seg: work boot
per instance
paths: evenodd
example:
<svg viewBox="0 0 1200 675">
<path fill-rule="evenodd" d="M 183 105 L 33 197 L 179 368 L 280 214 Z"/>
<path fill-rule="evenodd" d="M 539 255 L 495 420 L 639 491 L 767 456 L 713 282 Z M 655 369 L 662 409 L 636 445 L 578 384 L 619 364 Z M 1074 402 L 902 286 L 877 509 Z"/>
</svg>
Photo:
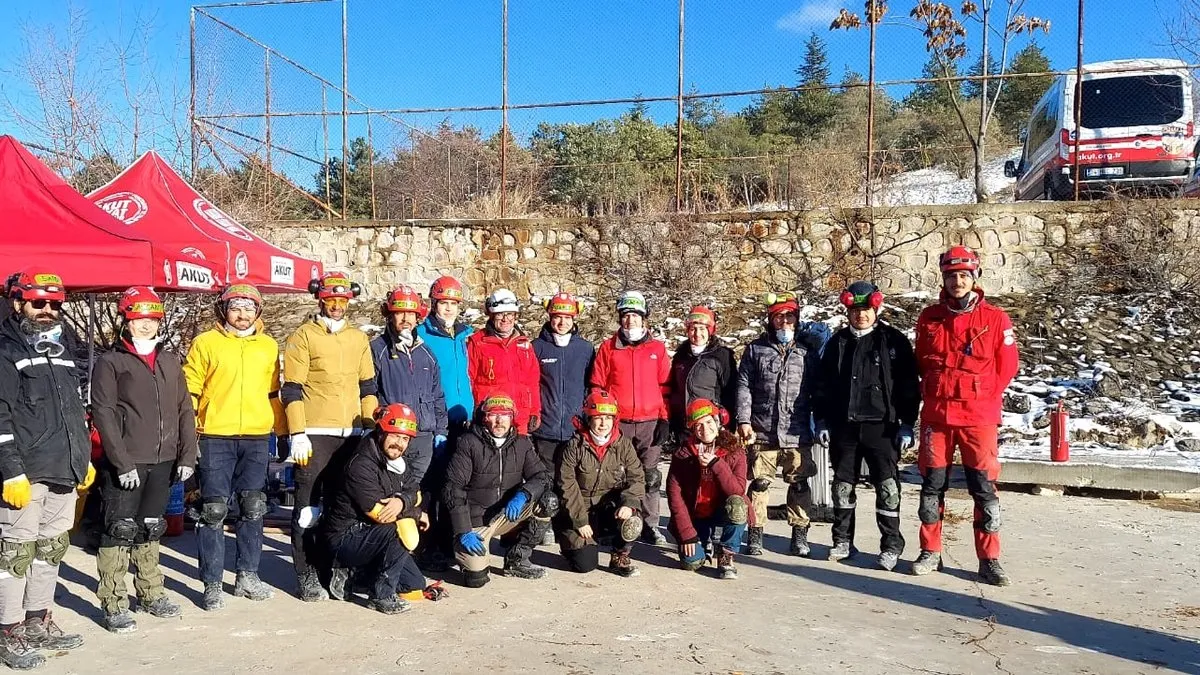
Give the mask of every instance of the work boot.
<svg viewBox="0 0 1200 675">
<path fill-rule="evenodd" d="M 721 579 L 730 580 L 736 580 L 738 577 L 737 570 L 733 563 L 733 552 L 726 550 L 722 550 L 719 555 L 718 560 L 718 572 Z"/>
<path fill-rule="evenodd" d="M 395 594 L 384 598 L 372 598 L 368 600 L 368 607 L 384 614 L 393 615 L 408 612 L 411 608 L 411 604 L 406 601 L 395 596 Z"/>
<path fill-rule="evenodd" d="M 205 611 L 216 611 L 224 608 L 225 604 L 222 583 L 218 582 L 205 582 L 204 589 L 202 604 Z"/>
<path fill-rule="evenodd" d="M 850 558 L 856 552 L 848 541 L 836 542 L 829 553 L 829 560 L 834 561 L 841 561 Z"/>
<path fill-rule="evenodd" d="M 1012 581 L 1002 567 L 998 559 L 985 559 L 980 561 L 979 570 L 979 575 L 982 581 L 993 586 L 1009 586 Z"/>
<path fill-rule="evenodd" d="M 21 634 L 22 623 L 18 625 L 0 635 L 0 661 L 13 670 L 28 670 L 40 667 L 45 664 L 45 657 L 24 638 Z"/>
<path fill-rule="evenodd" d="M 807 535 L 809 530 L 809 526 L 792 526 L 791 541 L 789 547 L 789 554 L 806 558 L 810 556 L 811 550 L 807 539 Z"/>
<path fill-rule="evenodd" d="M 539 579 L 544 577 L 546 572 L 545 568 L 534 565 L 529 561 L 530 552 L 528 548 L 520 545 L 515 545 L 506 553 L 503 571 L 506 576 L 525 579 Z"/>
<path fill-rule="evenodd" d="M 258 577 L 257 572 L 238 572 L 235 580 L 234 595 L 238 597 L 244 597 L 254 601 L 263 601 L 272 598 L 274 594 L 272 589 Z"/>
<path fill-rule="evenodd" d="M 314 570 L 310 570 L 297 575 L 297 595 L 302 601 L 309 602 L 316 602 L 329 599 L 329 595 L 325 589 L 321 585 L 318 573 Z"/>
<path fill-rule="evenodd" d="M 641 540 L 645 543 L 658 547 L 667 545 L 667 540 L 658 527 L 646 525 L 643 529 Z"/>
<path fill-rule="evenodd" d="M 123 634 L 135 632 L 137 629 L 137 624 L 132 613 L 128 609 L 125 609 L 110 613 L 105 613 L 103 620 L 103 625 L 105 629 L 114 634 Z"/>
<path fill-rule="evenodd" d="M 926 575 L 934 571 L 941 571 L 943 568 L 941 552 L 936 552 L 922 550 L 920 554 L 913 564 L 913 574 L 917 576 Z"/>
<path fill-rule="evenodd" d="M 138 602 L 138 611 L 148 613 L 153 616 L 159 618 L 173 618 L 181 616 L 182 612 L 180 605 L 172 601 L 164 594 L 149 602 Z"/>
<path fill-rule="evenodd" d="M 618 551 L 614 550 L 611 555 L 609 568 L 611 572 L 619 576 L 628 578 L 641 575 L 639 571 L 635 565 L 633 565 L 628 551 Z"/>
<path fill-rule="evenodd" d="M 763 528 L 759 527 L 753 527 L 748 529 L 748 536 L 746 548 L 746 554 L 753 556 L 760 556 L 764 554 L 763 545 Z"/>
<path fill-rule="evenodd" d="M 899 553 L 891 551 L 884 551 L 879 555 L 878 564 L 881 569 L 888 571 L 894 571 L 898 563 L 899 557 Z"/>
<path fill-rule="evenodd" d="M 30 617 L 17 627 L 22 630 L 24 639 L 33 647 L 53 651 L 74 649 L 82 645 L 84 641 L 82 636 L 78 634 L 65 634 L 62 630 L 53 620 L 51 613 L 47 612 L 44 617 Z"/>
<path fill-rule="evenodd" d="M 476 571 L 463 570 L 464 582 L 464 586 L 468 588 L 479 588 L 490 582 L 490 576 L 488 570 Z"/>
<path fill-rule="evenodd" d="M 328 592 L 330 597 L 335 600 L 344 601 L 350 589 L 350 585 L 351 569 L 342 567 L 332 567 Z"/>
</svg>

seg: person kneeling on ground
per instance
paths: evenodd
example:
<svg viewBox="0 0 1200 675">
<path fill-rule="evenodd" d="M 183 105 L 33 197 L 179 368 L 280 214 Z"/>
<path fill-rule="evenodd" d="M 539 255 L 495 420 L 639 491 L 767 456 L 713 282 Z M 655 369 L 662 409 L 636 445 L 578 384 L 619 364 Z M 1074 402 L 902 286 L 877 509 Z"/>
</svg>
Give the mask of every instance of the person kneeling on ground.
<svg viewBox="0 0 1200 675">
<path fill-rule="evenodd" d="M 688 435 L 673 457 L 667 483 L 667 496 L 671 514 L 669 530 L 679 544 L 680 561 L 684 569 L 696 571 L 703 566 L 706 558 L 704 545 L 718 526 L 721 533 L 716 553 L 719 573 L 722 579 L 737 579 L 737 573 L 733 563 L 734 552 L 739 545 L 748 524 L 755 525 L 745 493 L 747 466 L 746 454 L 739 438 L 722 428 L 728 422 L 728 412 L 706 399 L 696 399 L 687 408 Z"/>
<path fill-rule="evenodd" d="M 412 439 L 418 435 L 415 411 L 403 404 L 393 404 L 379 409 L 375 415 L 375 430 L 360 441 L 346 460 L 322 523 L 324 537 L 334 560 L 335 572 L 358 568 L 371 570 L 374 576 L 370 583 L 368 606 L 384 614 L 397 614 L 409 610 L 411 605 L 397 595 L 422 590 L 428 599 L 438 599 L 445 594 L 436 584 L 429 585 L 410 554 L 417 544 L 418 519 L 426 527 L 429 520 L 420 511 L 419 483 L 409 479 L 404 456 Z M 331 581 L 335 597 L 344 597 L 346 581 L 344 576 L 340 582 Z"/>
<path fill-rule="evenodd" d="M 643 524 L 638 512 L 645 492 L 644 468 L 631 441 L 621 435 L 616 423 L 620 413 L 616 399 L 604 390 L 595 390 L 587 397 L 583 405 L 582 422 L 576 421 L 577 433 L 564 445 L 557 473 L 557 486 L 564 504 L 555 523 L 563 555 L 573 571 L 587 573 L 598 567 L 598 540 L 611 538 L 613 547 L 609 569 L 618 576 L 629 577 L 639 574 L 629 559 L 633 543 L 641 533 Z"/>
<path fill-rule="evenodd" d="M 546 569 L 530 564 L 530 555 L 543 536 L 558 508 L 558 500 L 550 486 L 550 475 L 528 437 L 518 433 L 515 423 L 517 413 L 513 398 L 495 391 L 480 404 L 480 421 L 461 437 L 450 460 L 442 498 L 449 512 L 456 539 L 455 555 L 464 576 L 464 585 L 471 588 L 481 587 L 489 581 L 489 545 L 492 537 L 499 536 L 511 541 L 505 556 L 504 574 L 519 578 L 536 579 L 544 576 Z"/>
</svg>

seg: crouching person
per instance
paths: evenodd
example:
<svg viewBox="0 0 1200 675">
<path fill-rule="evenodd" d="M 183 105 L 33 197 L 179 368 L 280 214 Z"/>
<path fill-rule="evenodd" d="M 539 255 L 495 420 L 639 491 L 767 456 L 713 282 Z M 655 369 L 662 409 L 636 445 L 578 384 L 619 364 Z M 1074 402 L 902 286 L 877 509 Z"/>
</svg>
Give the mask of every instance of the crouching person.
<svg viewBox="0 0 1200 675">
<path fill-rule="evenodd" d="M 361 439 L 346 460 L 334 485 L 328 511 L 322 518 L 322 532 L 335 566 L 334 580 L 330 584 L 334 597 L 344 597 L 346 576 L 337 579 L 339 571 L 357 570 L 367 575 L 369 590 L 368 606 L 384 614 L 399 614 L 411 608 L 399 595 L 427 589 L 426 579 L 410 554 L 417 544 L 417 521 L 428 522 L 420 511 L 419 481 L 410 478 L 404 457 L 411 441 L 419 433 L 415 412 L 405 404 L 391 404 L 376 411 L 374 431 Z"/>
<path fill-rule="evenodd" d="M 585 399 L 579 431 L 564 445 L 557 474 L 557 486 L 564 504 L 555 522 L 562 553 L 572 571 L 587 573 L 599 567 L 599 541 L 612 540 L 610 570 L 619 576 L 630 577 L 639 574 L 629 559 L 633 543 L 641 535 L 643 523 L 638 511 L 645 493 L 644 470 L 632 442 L 621 435 L 616 422 L 619 417 L 618 401 L 606 391 L 596 389 Z"/>
<path fill-rule="evenodd" d="M 673 457 L 667 483 L 667 496 L 671 514 L 669 530 L 679 544 L 680 561 L 684 569 L 697 571 L 704 565 L 706 558 L 705 545 L 717 527 L 722 533 L 714 551 L 721 579 L 737 579 L 737 573 L 733 563 L 733 556 L 748 525 L 755 525 L 745 493 L 747 466 L 746 454 L 740 440 L 722 427 L 728 423 L 728 412 L 706 399 L 696 399 L 687 408 L 688 435 Z"/>
<path fill-rule="evenodd" d="M 471 588 L 481 587 L 489 581 L 489 544 L 492 537 L 501 537 L 508 546 L 503 567 L 505 575 L 535 580 L 544 576 L 546 570 L 530 563 L 530 555 L 541 540 L 558 508 L 558 499 L 550 487 L 550 475 L 528 437 L 517 432 L 515 421 L 517 411 L 512 397 L 497 392 L 488 396 L 480 406 L 480 421 L 461 437 L 450 460 L 443 492 L 443 500 L 448 510 L 456 539 L 455 556 L 464 576 L 464 584 Z"/>
</svg>

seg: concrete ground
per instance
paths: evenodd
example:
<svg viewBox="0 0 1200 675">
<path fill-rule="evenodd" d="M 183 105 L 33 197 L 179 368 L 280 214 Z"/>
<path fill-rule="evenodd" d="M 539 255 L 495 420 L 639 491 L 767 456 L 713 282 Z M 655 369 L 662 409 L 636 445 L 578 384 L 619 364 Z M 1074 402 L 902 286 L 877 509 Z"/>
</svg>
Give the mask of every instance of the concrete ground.
<svg viewBox="0 0 1200 675">
<path fill-rule="evenodd" d="M 1200 554 L 1200 514 L 1162 510 L 1140 502 L 1004 493 L 1004 563 L 1017 584 L 1001 589 L 977 585 L 970 522 L 971 503 L 960 489 L 948 501 L 947 571 L 918 579 L 907 573 L 917 552 L 916 486 L 905 485 L 903 512 L 907 547 L 899 574 L 874 569 L 878 543 L 871 497 L 860 492 L 857 543 L 863 552 L 847 564 L 825 561 L 831 534 L 826 524 L 813 527 L 814 560 L 786 556 L 788 528 L 785 522 L 769 521 L 766 556 L 738 558 L 740 580 L 720 581 L 710 567 L 702 575 L 677 570 L 673 553 L 638 545 L 639 577 L 624 580 L 602 571 L 580 576 L 564 570 L 556 552 L 541 548 L 534 561 L 553 568 L 542 582 L 495 577 L 483 590 L 451 586 L 451 598 L 439 603 L 420 602 L 405 615 L 385 617 L 356 604 L 329 602 L 307 606 L 289 594 L 293 580 L 286 538 L 270 537 L 260 573 L 278 589 L 275 599 L 261 604 L 230 597 L 225 611 L 209 614 L 200 610 L 192 533 L 168 541 L 163 554 L 170 592 L 186 606 L 183 618 L 164 621 L 140 614 L 137 634 L 110 636 L 97 623 L 95 559 L 74 547 L 64 561 L 56 618 L 67 630 L 83 632 L 88 642 L 75 652 L 52 655 L 42 673 L 144 672 L 181 674 L 226 672 L 371 673 L 731 673 L 1099 673 L 1200 672 Z M 777 484 L 773 503 L 783 502 Z"/>
</svg>

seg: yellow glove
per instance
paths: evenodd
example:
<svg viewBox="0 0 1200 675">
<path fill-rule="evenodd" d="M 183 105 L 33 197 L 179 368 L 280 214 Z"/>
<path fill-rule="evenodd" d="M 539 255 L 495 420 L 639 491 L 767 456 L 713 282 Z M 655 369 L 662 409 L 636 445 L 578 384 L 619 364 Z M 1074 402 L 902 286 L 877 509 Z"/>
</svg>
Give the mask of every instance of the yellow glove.
<svg viewBox="0 0 1200 675">
<path fill-rule="evenodd" d="M 95 480 L 96 476 L 96 470 L 93 464 L 89 462 L 85 478 L 81 484 L 77 486 L 77 492 L 84 493 L 91 487 Z"/>
<path fill-rule="evenodd" d="M 401 542 L 410 552 L 415 550 L 419 542 L 419 533 L 417 524 L 415 520 L 411 518 L 403 518 L 396 521 L 396 528 L 398 536 Z"/>
<path fill-rule="evenodd" d="M 32 497 L 32 487 L 25 474 L 21 474 L 13 478 L 6 479 L 3 483 L 2 498 L 7 504 L 16 509 L 23 509 L 28 505 Z"/>
</svg>

